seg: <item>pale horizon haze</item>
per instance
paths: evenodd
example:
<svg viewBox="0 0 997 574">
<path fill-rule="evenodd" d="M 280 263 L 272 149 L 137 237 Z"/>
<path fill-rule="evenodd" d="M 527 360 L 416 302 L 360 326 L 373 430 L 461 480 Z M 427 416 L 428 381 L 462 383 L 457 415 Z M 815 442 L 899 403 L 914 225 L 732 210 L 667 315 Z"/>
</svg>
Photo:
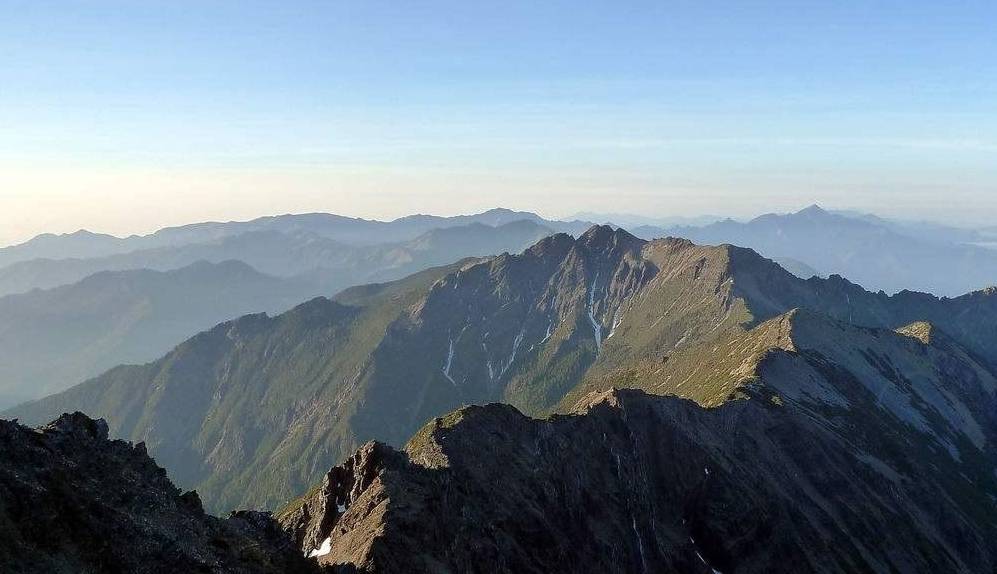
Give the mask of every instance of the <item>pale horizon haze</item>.
<svg viewBox="0 0 997 574">
<path fill-rule="evenodd" d="M 802 10 L 797 3 L 607 2 L 411 2 L 61 2 L 0 0 L 0 246 L 20 242 L 44 232 L 94 231 L 124 236 L 187 223 L 317 211 L 385 220 L 413 213 L 450 215 L 506 206 L 560 218 L 582 211 L 629 213 L 658 217 L 712 214 L 744 218 L 768 212 L 794 211 L 811 204 L 962 225 L 991 224 L 997 211 L 997 9 L 993 2 L 817 2 Z"/>
</svg>

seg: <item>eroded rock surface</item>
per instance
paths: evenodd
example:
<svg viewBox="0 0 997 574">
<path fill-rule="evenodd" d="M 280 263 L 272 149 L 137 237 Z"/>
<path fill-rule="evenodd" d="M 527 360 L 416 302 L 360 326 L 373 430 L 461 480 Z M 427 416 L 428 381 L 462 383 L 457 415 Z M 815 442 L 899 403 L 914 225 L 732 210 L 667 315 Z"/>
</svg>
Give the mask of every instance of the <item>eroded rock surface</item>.
<svg viewBox="0 0 997 574">
<path fill-rule="evenodd" d="M 7 573 L 162 573 L 171 572 L 264 573 L 316 572 L 318 567 L 305 559 L 268 513 L 238 512 L 223 520 L 204 513 L 196 492 L 181 493 L 168 479 L 165 471 L 148 456 L 144 446 L 109 440 L 107 423 L 77 413 L 64 415 L 49 425 L 34 430 L 0 419 L 0 571 Z"/>
</svg>

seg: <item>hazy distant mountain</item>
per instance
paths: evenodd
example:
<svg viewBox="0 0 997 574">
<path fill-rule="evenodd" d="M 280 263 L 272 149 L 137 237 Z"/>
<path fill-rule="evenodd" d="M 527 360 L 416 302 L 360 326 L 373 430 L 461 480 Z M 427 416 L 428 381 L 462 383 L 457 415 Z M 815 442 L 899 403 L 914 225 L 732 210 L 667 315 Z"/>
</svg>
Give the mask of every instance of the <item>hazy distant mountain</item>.
<svg viewBox="0 0 997 574">
<path fill-rule="evenodd" d="M 65 286 L 0 297 L 0 408 L 51 394 L 122 363 L 137 363 L 155 359 L 183 340 L 222 321 L 253 312 L 282 311 L 317 295 L 331 295 L 350 285 L 393 279 L 466 257 L 521 250 L 553 232 L 531 221 L 518 221 L 494 227 L 479 223 L 432 230 L 408 242 L 375 246 L 351 246 L 304 232 L 253 231 L 212 242 L 146 250 L 93 259 L 28 261 L 0 270 L 0 283 L 10 287 L 13 279 L 32 279 L 31 285 L 61 284 L 87 277 Z"/>
<path fill-rule="evenodd" d="M 920 221 L 885 218 L 872 214 L 851 210 L 833 210 L 832 213 L 852 218 L 865 220 L 890 229 L 898 233 L 921 239 L 947 243 L 970 244 L 985 241 L 988 235 L 986 229 L 980 228 L 959 227 L 928 221 Z"/>
<path fill-rule="evenodd" d="M 180 269 L 166 272 L 143 270 L 100 272 L 74 284 L 53 289 L 0 297 L 0 405 L 7 406 L 57 392 L 123 363 L 139 363 L 153 360 L 193 334 L 231 318 L 258 311 L 282 312 L 303 300 L 326 292 L 313 284 L 261 274 L 242 262 L 230 261 L 214 264 L 201 261 Z"/>
<path fill-rule="evenodd" d="M 695 226 L 706 225 L 724 219 L 720 216 L 711 215 L 689 216 L 667 216 L 659 217 L 625 213 L 578 212 L 569 219 L 589 221 L 601 224 L 611 224 L 629 229 L 646 226 L 651 227 L 668 227 L 684 225 Z"/>
<path fill-rule="evenodd" d="M 35 259 L 100 257 L 130 250 L 128 240 L 119 238 L 109 235 L 92 233 L 85 230 L 81 230 L 74 233 L 58 235 L 52 234 L 46 234 L 40 235 L 24 243 L 8 247 L 0 248 L 0 268 L 4 267 L 13 263 Z"/>
<path fill-rule="evenodd" d="M 896 225 L 883 223 L 867 217 L 857 218 L 828 212 L 815 205 L 799 212 L 785 215 L 767 214 L 745 223 L 727 220 L 700 227 L 678 227 L 667 229 L 637 229 L 641 237 L 676 236 L 707 244 L 731 244 L 749 247 L 772 259 L 791 258 L 807 265 L 822 275 L 840 274 L 870 289 L 894 292 L 907 289 L 930 292 L 939 295 L 952 296 L 997 284 L 997 251 L 942 239 L 946 235 L 927 231 L 919 235 L 915 226 L 899 232 Z"/>
<path fill-rule="evenodd" d="M 81 230 L 75 233 L 62 235 L 44 234 L 24 243 L 0 249 L 0 268 L 22 261 L 37 259 L 87 259 L 138 251 L 205 243 L 218 243 L 233 236 L 257 232 L 275 232 L 292 235 L 309 234 L 337 242 L 355 245 L 373 245 L 406 242 L 434 229 L 469 225 L 477 223 L 495 227 L 522 220 L 527 220 L 560 232 L 580 234 L 592 224 L 581 221 L 548 221 L 533 213 L 497 208 L 478 214 L 448 217 L 424 215 L 413 215 L 386 222 L 321 213 L 269 216 L 242 222 L 208 222 L 165 228 L 149 235 L 120 238 Z"/>
<path fill-rule="evenodd" d="M 370 438 L 400 446 L 425 422 L 462 405 L 501 400 L 535 416 L 575 404 L 586 391 L 633 385 L 657 393 L 677 393 L 709 406 L 720 405 L 755 377 L 758 361 L 787 342 L 761 323 L 802 307 L 863 329 L 895 329 L 917 321 L 931 321 L 975 358 L 957 381 L 911 364 L 913 351 L 896 349 L 892 338 L 842 335 L 847 353 L 815 343 L 829 361 L 814 377 L 844 369 L 862 381 L 915 381 L 917 398 L 880 394 L 892 416 L 935 419 L 924 410 L 921 381 L 927 375 L 934 385 L 972 384 L 973 368 L 989 369 L 997 360 L 997 291 L 986 291 L 946 300 L 906 291 L 893 297 L 871 293 L 839 277 L 799 279 L 752 251 L 734 247 L 701 247 L 684 240 L 642 241 L 620 230 L 597 226 L 575 240 L 565 234 L 547 237 L 520 255 L 504 255 L 426 271 L 398 282 L 350 289 L 330 300 L 318 298 L 277 317 L 252 315 L 220 325 L 189 340 L 153 364 L 117 368 L 71 390 L 7 412 L 32 423 L 72 409 L 107 418 L 115 435 L 145 442 L 181 485 L 197 488 L 212 509 L 275 504 L 305 490 L 329 467 Z M 781 394 L 797 400 L 790 387 L 796 373 L 778 383 Z M 930 398 L 943 417 L 963 416 Z M 969 422 L 957 432 L 975 433 Z"/>
<path fill-rule="evenodd" d="M 270 231 L 255 231 L 205 242 L 135 251 L 102 257 L 78 259 L 39 259 L 19 262 L 0 269 L 0 294 L 23 293 L 36 288 L 46 289 L 73 283 L 98 272 L 146 269 L 163 271 L 181 268 L 197 261 L 220 262 L 230 260 L 240 260 L 267 274 L 287 277 L 302 273 L 324 262 L 331 265 L 343 260 L 352 248 L 336 242 L 304 233 L 293 235 Z"/>
<path fill-rule="evenodd" d="M 452 263 L 462 258 L 501 254 L 505 252 L 518 253 L 541 239 L 554 233 L 552 229 L 530 220 L 516 220 L 494 226 L 482 223 L 473 223 L 461 226 L 433 229 L 407 242 L 358 248 L 350 260 L 337 266 L 323 268 L 312 273 L 327 277 L 327 283 L 338 278 L 340 283 L 347 277 L 346 286 L 397 279 L 428 268 Z"/>
<path fill-rule="evenodd" d="M 785 269 L 794 275 L 802 279 L 807 279 L 816 276 L 820 276 L 820 273 L 815 269 L 807 264 L 795 259 L 787 257 L 776 257 L 773 260 Z"/>
<path fill-rule="evenodd" d="M 216 262 L 238 259 L 267 274 L 283 277 L 307 276 L 322 281 L 328 294 L 345 287 L 371 281 L 397 278 L 433 265 L 451 262 L 463 257 L 521 250 L 554 230 L 534 222 L 521 220 L 495 227 L 478 223 L 430 230 L 405 242 L 386 242 L 376 245 L 352 245 L 303 229 L 259 229 L 199 242 L 134 251 L 101 257 L 77 259 L 37 259 L 15 263 L 0 269 L 0 294 L 22 293 L 37 288 L 49 288 L 75 282 L 98 271 L 136 269 L 171 270 L 202 260 Z"/>
<path fill-rule="evenodd" d="M 516 211 L 503 208 L 495 208 L 478 214 L 446 217 L 423 215 L 411 215 L 394 220 L 390 224 L 399 226 L 406 225 L 415 228 L 434 229 L 473 224 L 481 224 L 495 227 L 519 221 L 529 221 L 558 231 L 575 235 L 581 234 L 592 225 L 591 221 L 574 218 L 564 221 L 546 219 L 532 212 Z"/>
</svg>

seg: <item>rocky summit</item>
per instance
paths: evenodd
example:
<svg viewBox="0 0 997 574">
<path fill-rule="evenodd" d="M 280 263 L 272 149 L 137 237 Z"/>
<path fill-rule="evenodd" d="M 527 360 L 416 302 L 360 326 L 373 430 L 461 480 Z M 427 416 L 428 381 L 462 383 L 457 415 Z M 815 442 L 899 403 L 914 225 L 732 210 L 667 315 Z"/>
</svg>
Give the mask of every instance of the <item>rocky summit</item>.
<svg viewBox="0 0 997 574">
<path fill-rule="evenodd" d="M 268 573 L 315 572 L 317 567 L 300 555 L 268 513 L 238 512 L 223 520 L 205 514 L 196 492 L 183 493 L 169 482 L 166 472 L 147 455 L 144 445 L 108 440 L 106 423 L 77 413 L 64 415 L 47 426 L 33 430 L 10 421 L 0 421 L 0 571 L 8 573 L 166 573 L 185 572 Z"/>
</svg>

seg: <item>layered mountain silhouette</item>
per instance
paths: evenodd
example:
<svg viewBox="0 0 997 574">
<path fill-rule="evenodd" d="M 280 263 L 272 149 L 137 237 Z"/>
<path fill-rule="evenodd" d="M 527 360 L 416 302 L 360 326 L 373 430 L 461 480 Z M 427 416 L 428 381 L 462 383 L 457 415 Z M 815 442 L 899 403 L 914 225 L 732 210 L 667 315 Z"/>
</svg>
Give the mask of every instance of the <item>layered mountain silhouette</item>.
<svg viewBox="0 0 997 574">
<path fill-rule="evenodd" d="M 322 292 L 319 286 L 307 281 L 279 278 L 262 274 L 242 262 L 224 261 L 216 264 L 201 261 L 180 269 L 162 272 L 142 270 L 100 272 L 72 285 L 0 297 L 0 404 L 4 407 L 60 391 L 122 363 L 143 363 L 155 359 L 193 334 L 231 318 L 258 311 L 280 312 Z"/>
<path fill-rule="evenodd" d="M 874 217 L 829 212 L 815 205 L 791 214 L 767 214 L 744 223 L 728 219 L 703 226 L 653 227 L 646 226 L 633 229 L 639 236 L 647 238 L 670 236 L 684 237 L 698 243 L 709 244 L 728 243 L 755 249 L 764 256 L 778 260 L 786 258 L 802 263 L 824 276 L 839 274 L 871 290 L 882 290 L 891 293 L 906 289 L 928 292 L 941 296 L 955 296 L 997 284 L 997 251 L 976 245 L 985 242 L 983 232 L 953 229 L 929 224 L 898 224 Z"/>
<path fill-rule="evenodd" d="M 64 236 L 44 235 L 19 246 L 0 249 L 0 293 L 20 295 L 0 304 L 8 310 L 5 333 L 18 333 L 4 349 L 28 360 L 0 362 L 0 407 L 36 398 L 86 379 L 115 364 L 145 361 L 168 351 L 175 343 L 219 321 L 252 311 L 276 311 L 314 296 L 332 294 L 353 285 L 392 280 L 465 257 L 520 251 L 540 238 L 563 229 L 579 235 L 584 223 L 549 221 L 531 213 L 497 209 L 474 215 L 447 218 L 416 215 L 385 223 L 325 214 L 275 216 L 246 222 L 206 223 L 166 229 L 151 235 L 119 238 L 82 231 Z M 967 244 L 984 242 L 985 231 L 970 231 L 927 224 L 902 224 L 862 214 L 830 213 L 815 206 L 788 216 L 767 215 L 745 224 L 725 221 L 698 228 L 639 228 L 648 237 L 672 232 L 707 243 L 731 242 L 755 247 L 801 279 L 839 273 L 867 287 L 891 291 L 908 286 L 951 295 L 994 282 L 997 272 L 997 251 Z M 140 287 L 116 309 L 109 300 L 131 288 L 129 281 L 143 269 L 171 272 L 204 261 L 220 264 L 238 260 L 284 283 L 253 307 L 231 290 L 232 302 L 214 308 L 212 274 L 204 274 L 204 284 L 188 283 L 185 296 L 192 309 L 207 309 L 202 315 L 178 308 L 178 320 L 161 323 L 146 318 L 147 309 L 137 310 L 143 295 Z M 75 309 L 97 298 L 109 303 L 107 308 Z M 92 327 L 97 336 L 76 340 L 69 335 L 82 333 Z M 25 292 L 43 287 L 49 294 Z M 163 286 L 172 284 L 168 275 L 162 275 Z M 107 318 L 88 322 L 87 316 Z M 198 314 L 197 321 L 182 318 Z"/>
<path fill-rule="evenodd" d="M 305 229 L 283 231 L 261 230 L 223 236 L 217 240 L 129 252 L 96 258 L 31 260 L 0 269 L 0 284 L 14 292 L 41 285 L 61 285 L 0 298 L 0 408 L 56 392 L 100 373 L 117 364 L 146 362 L 164 354 L 179 342 L 222 321 L 253 312 L 278 312 L 316 296 L 333 294 L 348 286 L 397 278 L 466 257 L 521 250 L 554 231 L 527 219 L 503 223 L 503 219 L 517 214 L 502 211 L 486 219 L 502 225 L 492 226 L 478 222 L 429 230 L 406 242 L 357 246 L 325 238 Z"/>
<path fill-rule="evenodd" d="M 297 219 L 298 226 L 261 225 L 239 232 L 225 228 L 199 241 L 188 241 L 99 257 L 34 259 L 16 262 L 0 269 L 0 294 L 10 294 L 70 284 L 98 272 L 136 269 L 171 270 L 200 261 L 218 262 L 230 260 L 242 261 L 263 273 L 286 278 L 305 278 L 322 281 L 327 293 L 333 293 L 345 287 L 386 278 L 398 278 L 435 264 L 450 262 L 465 256 L 482 255 L 521 250 L 541 237 L 553 233 L 552 229 L 529 220 L 513 221 L 497 226 L 474 223 L 428 230 L 402 242 L 388 240 L 393 234 L 378 242 L 372 235 L 361 244 L 346 243 L 332 233 L 320 233 Z"/>
<path fill-rule="evenodd" d="M 331 299 L 318 298 L 279 316 L 253 315 L 222 324 L 183 343 L 165 357 L 148 365 L 118 368 L 67 391 L 5 413 L 38 424 L 74 409 L 107 419 L 113 435 L 143 442 L 184 488 L 197 488 L 209 508 L 273 507 L 315 485 L 328 469 L 371 438 L 399 447 L 428 421 L 465 405 L 503 401 L 532 416 L 574 411 L 589 393 L 622 386 L 687 397 L 707 407 L 720 407 L 768 376 L 769 399 L 800 405 L 817 396 L 816 411 L 851 408 L 856 396 L 874 395 L 868 416 L 883 416 L 936 442 L 941 462 L 974 460 L 985 476 L 992 464 L 987 420 L 978 408 L 991 403 L 991 368 L 997 361 L 997 291 L 981 291 L 950 300 L 905 291 L 893 296 L 869 292 L 839 277 L 800 279 L 751 250 L 729 246 L 707 247 L 676 239 L 645 242 L 619 229 L 594 227 L 576 239 L 562 233 L 543 239 L 519 255 L 502 255 L 431 269 L 396 282 L 349 289 Z M 952 347 L 941 351 L 894 329 L 909 328 Z"/>
<path fill-rule="evenodd" d="M 526 220 L 570 233 L 581 233 L 586 229 L 584 221 L 566 222 L 548 221 L 533 213 L 496 208 L 478 214 L 448 217 L 425 215 L 413 215 L 386 222 L 323 213 L 295 214 L 261 217 L 250 221 L 208 222 L 165 228 L 148 235 L 121 238 L 82 230 L 67 234 L 43 234 L 21 244 L 0 249 L 0 267 L 34 259 L 84 259 L 136 251 L 217 241 L 221 239 L 253 232 L 272 232 L 289 234 L 308 233 L 343 243 L 357 245 L 370 245 L 405 242 L 431 230 L 478 223 L 494 227 L 517 221 Z"/>
</svg>

